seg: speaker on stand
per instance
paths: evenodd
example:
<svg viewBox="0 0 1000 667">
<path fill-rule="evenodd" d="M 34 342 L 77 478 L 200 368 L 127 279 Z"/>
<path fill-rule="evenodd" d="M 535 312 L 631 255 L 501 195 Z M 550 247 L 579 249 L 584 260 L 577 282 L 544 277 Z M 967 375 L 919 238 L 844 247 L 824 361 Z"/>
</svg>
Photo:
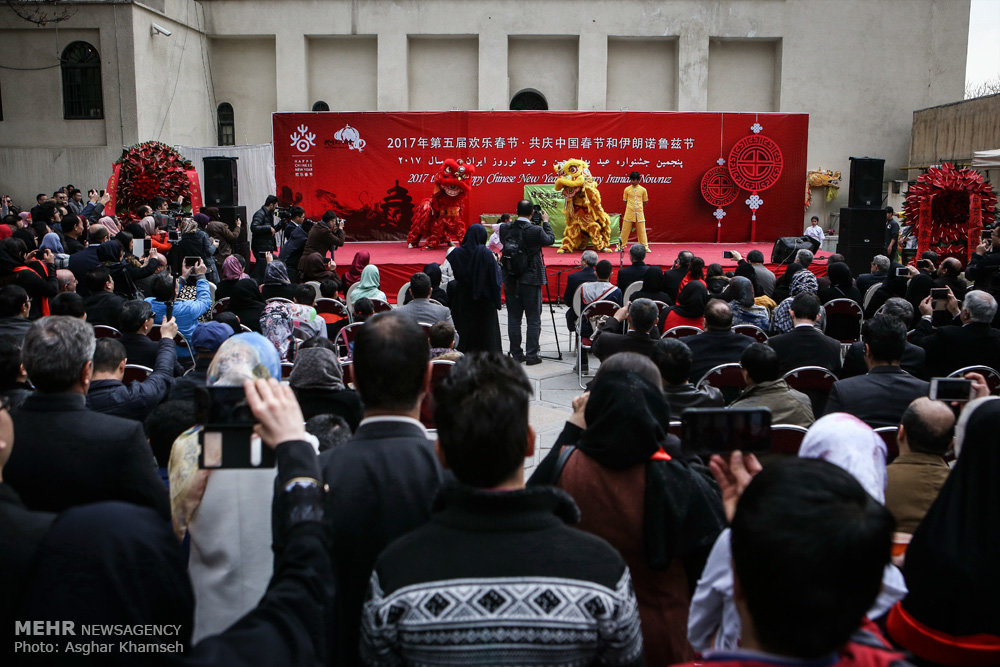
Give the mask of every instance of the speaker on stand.
<svg viewBox="0 0 1000 667">
<path fill-rule="evenodd" d="M 844 255 L 854 277 L 869 272 L 872 259 L 875 255 L 883 253 L 886 225 L 884 209 L 850 208 L 840 208 L 840 233 L 837 248 L 837 253 Z"/>
<path fill-rule="evenodd" d="M 882 193 L 884 166 L 885 159 L 850 157 L 851 164 L 850 171 L 849 194 L 848 207 L 854 209 L 882 209 Z"/>
<path fill-rule="evenodd" d="M 228 207 L 239 206 L 237 157 L 204 157 L 203 162 L 204 198 L 205 206 Z"/>
</svg>

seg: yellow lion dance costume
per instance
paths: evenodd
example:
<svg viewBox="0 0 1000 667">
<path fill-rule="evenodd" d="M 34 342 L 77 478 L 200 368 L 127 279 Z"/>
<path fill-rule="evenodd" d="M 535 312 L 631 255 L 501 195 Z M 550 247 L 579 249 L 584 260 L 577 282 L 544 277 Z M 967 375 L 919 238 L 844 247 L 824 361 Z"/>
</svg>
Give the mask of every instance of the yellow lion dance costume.
<svg viewBox="0 0 1000 667">
<path fill-rule="evenodd" d="M 553 166 L 558 177 L 554 185 L 555 191 L 561 191 L 564 198 L 565 229 L 558 253 L 572 252 L 584 248 L 589 240 L 597 251 L 611 252 L 610 244 L 611 226 L 609 217 L 602 207 L 600 193 L 589 170 L 589 163 L 579 159 L 571 159 Z"/>
</svg>

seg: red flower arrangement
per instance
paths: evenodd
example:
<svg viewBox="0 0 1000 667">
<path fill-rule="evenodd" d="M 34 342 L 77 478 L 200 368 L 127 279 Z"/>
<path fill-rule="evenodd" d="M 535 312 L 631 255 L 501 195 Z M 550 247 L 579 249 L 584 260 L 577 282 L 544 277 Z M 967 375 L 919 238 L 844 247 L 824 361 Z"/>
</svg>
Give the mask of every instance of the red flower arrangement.
<svg viewBox="0 0 1000 667">
<path fill-rule="evenodd" d="M 947 256 L 958 257 L 965 265 L 979 242 L 981 228 L 993 223 L 997 198 L 990 184 L 986 183 L 982 175 L 972 169 L 956 168 L 953 164 L 945 163 L 940 167 L 933 167 L 919 177 L 916 184 L 909 188 L 904 206 L 906 221 L 911 222 L 918 239 L 918 255 L 927 250 L 933 250 L 943 258 Z"/>
<path fill-rule="evenodd" d="M 183 196 L 187 204 L 191 201 L 191 183 L 187 171 L 193 169 L 192 163 L 168 145 L 155 141 L 149 141 L 126 148 L 115 165 L 120 165 L 115 203 L 116 215 L 123 220 L 135 220 L 138 207 L 149 204 L 154 197 L 161 196 L 174 202 L 179 196 Z"/>
</svg>

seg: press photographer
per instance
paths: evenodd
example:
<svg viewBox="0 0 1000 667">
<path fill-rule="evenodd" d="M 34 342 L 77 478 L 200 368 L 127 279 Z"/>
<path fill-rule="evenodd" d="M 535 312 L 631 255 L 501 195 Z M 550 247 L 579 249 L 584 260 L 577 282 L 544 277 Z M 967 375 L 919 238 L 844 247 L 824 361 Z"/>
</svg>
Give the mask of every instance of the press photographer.
<svg viewBox="0 0 1000 667">
<path fill-rule="evenodd" d="M 255 262 L 252 276 L 258 283 L 262 283 L 264 278 L 264 272 L 267 262 L 264 253 L 277 251 L 277 245 L 275 237 L 277 229 L 274 223 L 274 217 L 278 204 L 278 198 L 273 195 L 268 195 L 263 206 L 253 216 L 250 229 L 251 235 L 251 250 L 254 256 Z"/>
</svg>

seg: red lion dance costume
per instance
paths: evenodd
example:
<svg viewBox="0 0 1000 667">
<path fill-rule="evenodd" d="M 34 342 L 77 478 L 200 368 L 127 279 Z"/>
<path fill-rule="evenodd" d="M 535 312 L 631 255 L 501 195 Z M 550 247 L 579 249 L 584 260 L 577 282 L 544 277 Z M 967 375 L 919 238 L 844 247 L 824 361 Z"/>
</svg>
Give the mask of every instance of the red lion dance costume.
<svg viewBox="0 0 1000 667">
<path fill-rule="evenodd" d="M 447 159 L 433 179 L 434 189 L 432 196 L 418 204 L 412 216 L 411 226 L 407 239 L 408 247 L 413 248 L 419 246 L 421 239 L 426 239 L 425 247 L 429 249 L 434 248 L 441 244 L 460 243 L 464 237 L 465 225 L 462 219 L 464 201 L 471 188 L 471 177 L 474 173 L 473 165 L 465 163 L 461 160 Z"/>
</svg>

